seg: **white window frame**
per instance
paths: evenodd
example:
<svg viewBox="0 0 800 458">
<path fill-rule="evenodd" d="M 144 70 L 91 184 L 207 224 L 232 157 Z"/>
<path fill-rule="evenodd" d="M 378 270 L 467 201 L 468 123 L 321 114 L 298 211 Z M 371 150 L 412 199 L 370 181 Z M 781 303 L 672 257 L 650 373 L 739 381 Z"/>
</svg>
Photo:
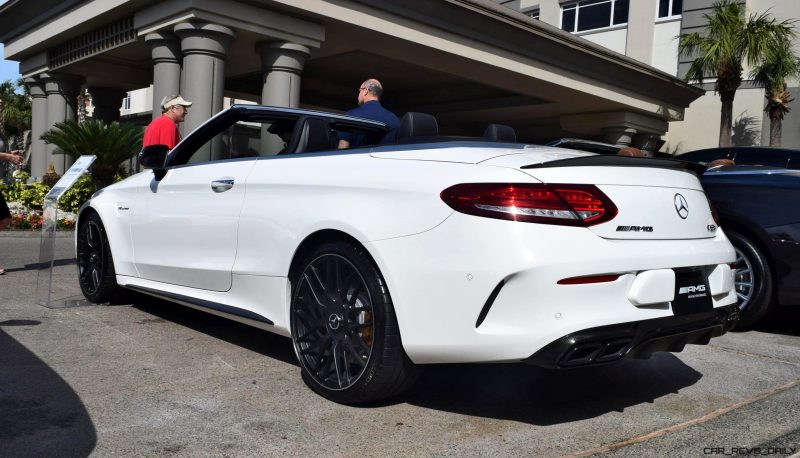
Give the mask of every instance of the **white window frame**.
<svg viewBox="0 0 800 458">
<path fill-rule="evenodd" d="M 585 8 L 591 7 L 607 3 L 611 3 L 611 8 L 607 26 L 579 31 L 577 29 L 579 21 L 582 0 L 568 3 L 561 5 L 560 23 L 559 27 L 563 30 L 564 11 L 568 9 L 574 8 L 575 12 L 575 16 L 572 28 L 571 30 L 567 30 L 567 32 L 575 34 L 582 34 L 588 32 L 592 32 L 615 28 L 625 27 L 628 23 L 627 20 L 618 24 L 614 24 L 613 21 L 617 0 L 606 0 L 582 6 Z M 636 0 L 629 0 L 632 1 L 638 1 Z"/>
<path fill-rule="evenodd" d="M 672 14 L 673 4 L 674 0 L 658 0 L 658 4 L 656 10 L 656 20 L 661 21 L 679 18 L 683 15 L 679 14 L 676 15 Z M 668 2 L 668 10 L 667 10 L 669 14 L 666 16 L 659 16 L 659 12 L 661 3 L 665 1 Z"/>
</svg>

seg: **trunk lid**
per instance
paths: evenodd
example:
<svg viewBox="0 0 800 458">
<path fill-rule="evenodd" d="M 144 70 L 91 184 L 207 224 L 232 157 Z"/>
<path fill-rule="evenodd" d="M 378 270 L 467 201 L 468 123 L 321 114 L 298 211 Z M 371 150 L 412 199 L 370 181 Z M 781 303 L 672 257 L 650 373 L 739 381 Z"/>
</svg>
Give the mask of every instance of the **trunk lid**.
<svg viewBox="0 0 800 458">
<path fill-rule="evenodd" d="M 656 159 L 626 158 L 597 156 L 549 163 L 541 161 L 541 154 L 522 153 L 497 157 L 481 162 L 482 165 L 509 167 L 520 169 L 542 183 L 589 184 L 597 186 L 618 208 L 618 215 L 608 222 L 588 227 L 591 231 L 603 238 L 626 240 L 671 239 L 698 239 L 715 237 L 717 229 L 708 202 L 699 180 L 691 167 L 675 161 L 660 161 Z"/>
</svg>

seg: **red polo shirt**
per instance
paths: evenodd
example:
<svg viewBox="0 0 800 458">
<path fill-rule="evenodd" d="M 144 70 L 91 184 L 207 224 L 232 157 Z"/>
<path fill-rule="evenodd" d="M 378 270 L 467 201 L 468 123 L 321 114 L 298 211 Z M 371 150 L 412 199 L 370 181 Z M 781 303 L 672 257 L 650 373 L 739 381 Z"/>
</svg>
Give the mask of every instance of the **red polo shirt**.
<svg viewBox="0 0 800 458">
<path fill-rule="evenodd" d="M 180 141 L 180 135 L 178 131 L 177 125 L 172 119 L 165 115 L 162 116 L 152 121 L 147 127 L 144 133 L 143 142 L 143 147 L 154 145 L 167 145 L 170 150 Z"/>
</svg>

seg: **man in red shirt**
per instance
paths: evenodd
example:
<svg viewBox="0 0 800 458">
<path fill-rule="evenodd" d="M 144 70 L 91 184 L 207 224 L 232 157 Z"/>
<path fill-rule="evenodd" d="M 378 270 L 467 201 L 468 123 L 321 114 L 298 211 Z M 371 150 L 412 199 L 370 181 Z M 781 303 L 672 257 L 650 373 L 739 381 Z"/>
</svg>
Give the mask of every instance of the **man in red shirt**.
<svg viewBox="0 0 800 458">
<path fill-rule="evenodd" d="M 177 124 L 183 122 L 188 111 L 188 107 L 193 104 L 185 100 L 179 95 L 171 95 L 164 98 L 161 105 L 162 109 L 162 116 L 152 121 L 147 127 L 144 133 L 143 142 L 143 147 L 154 145 L 166 145 L 171 150 L 181 139 L 178 131 Z"/>
</svg>

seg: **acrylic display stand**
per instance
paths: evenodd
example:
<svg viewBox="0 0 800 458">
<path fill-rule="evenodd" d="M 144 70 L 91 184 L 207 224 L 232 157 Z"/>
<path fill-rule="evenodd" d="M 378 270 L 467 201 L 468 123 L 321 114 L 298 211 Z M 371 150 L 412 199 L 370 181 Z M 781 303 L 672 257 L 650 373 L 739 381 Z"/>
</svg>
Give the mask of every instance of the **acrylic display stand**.
<svg viewBox="0 0 800 458">
<path fill-rule="evenodd" d="M 63 299 L 52 300 L 53 272 L 54 262 L 55 240 L 58 218 L 58 202 L 62 195 L 73 186 L 77 179 L 81 177 L 97 157 L 93 155 L 85 155 L 77 159 L 69 169 L 53 187 L 46 196 L 43 203 L 43 216 L 41 237 L 40 242 L 39 267 L 37 279 L 36 298 L 38 304 L 50 308 L 65 308 L 88 304 L 82 297 L 70 297 Z"/>
</svg>

